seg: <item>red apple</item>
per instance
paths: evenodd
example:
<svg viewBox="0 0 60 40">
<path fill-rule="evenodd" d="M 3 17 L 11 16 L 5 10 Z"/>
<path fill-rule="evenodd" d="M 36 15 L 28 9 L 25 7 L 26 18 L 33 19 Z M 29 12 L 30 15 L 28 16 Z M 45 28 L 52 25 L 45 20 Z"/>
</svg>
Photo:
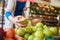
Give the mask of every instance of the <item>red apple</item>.
<svg viewBox="0 0 60 40">
<path fill-rule="evenodd" d="M 8 30 L 6 32 L 6 37 L 9 38 L 15 37 L 15 30 L 12 28 L 8 28 Z"/>
</svg>

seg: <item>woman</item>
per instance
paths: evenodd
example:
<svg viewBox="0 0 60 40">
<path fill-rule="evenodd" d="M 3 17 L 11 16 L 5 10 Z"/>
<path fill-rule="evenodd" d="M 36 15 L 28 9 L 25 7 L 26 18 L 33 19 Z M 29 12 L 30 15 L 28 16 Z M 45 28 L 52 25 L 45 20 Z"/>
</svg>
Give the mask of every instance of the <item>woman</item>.
<svg viewBox="0 0 60 40">
<path fill-rule="evenodd" d="M 17 26 L 25 26 L 25 25 L 20 24 L 21 21 L 17 19 L 20 17 L 21 18 L 21 16 L 18 15 L 22 15 L 23 9 L 27 9 L 25 8 L 26 1 L 23 0 L 8 0 L 8 4 L 7 4 L 7 7 L 5 12 L 5 25 L 4 25 L 4 28 L 8 28 L 13 26 L 13 24 L 17 25 Z M 14 23 L 12 24 L 12 23 Z M 29 7 L 28 7 L 29 8 Z M 22 21 L 23 21 L 23 20 Z"/>
</svg>

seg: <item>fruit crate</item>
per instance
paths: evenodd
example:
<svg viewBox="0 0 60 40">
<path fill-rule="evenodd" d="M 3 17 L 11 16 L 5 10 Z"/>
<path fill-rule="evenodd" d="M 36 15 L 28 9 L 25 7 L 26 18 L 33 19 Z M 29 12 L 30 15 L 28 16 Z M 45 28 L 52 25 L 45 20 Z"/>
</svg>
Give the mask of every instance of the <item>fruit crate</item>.
<svg viewBox="0 0 60 40">
<path fill-rule="evenodd" d="M 52 37 L 53 39 L 54 40 L 60 40 L 60 36 L 56 36 Z"/>
<path fill-rule="evenodd" d="M 53 37 L 45 37 L 45 40 L 60 40 L 60 36 L 55 36 Z"/>
</svg>

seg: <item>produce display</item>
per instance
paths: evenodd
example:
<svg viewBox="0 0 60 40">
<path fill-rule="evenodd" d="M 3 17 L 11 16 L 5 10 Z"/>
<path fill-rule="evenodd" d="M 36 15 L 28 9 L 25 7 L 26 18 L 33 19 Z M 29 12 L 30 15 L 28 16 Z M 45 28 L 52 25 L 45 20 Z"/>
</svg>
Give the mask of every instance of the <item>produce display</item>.
<svg viewBox="0 0 60 40">
<path fill-rule="evenodd" d="M 35 4 L 31 4 L 31 6 L 30 13 L 33 18 L 37 18 L 41 19 L 41 22 L 46 25 L 49 26 L 58 26 L 58 22 L 57 17 L 60 13 L 60 8 L 57 8 L 50 5 L 47 5 L 39 3 L 33 3 Z"/>
<path fill-rule="evenodd" d="M 60 37 L 60 27 L 57 27 L 58 26 L 58 20 L 57 20 L 57 17 L 59 14 L 60 13 L 60 9 L 59 8 L 54 7 L 50 5 L 45 5 L 45 4 L 37 4 L 37 3 L 35 3 L 30 5 L 31 7 L 30 7 L 31 9 L 30 9 L 30 16 L 31 18 L 28 19 L 22 16 L 21 18 L 19 17 L 18 20 L 21 20 L 22 22 L 20 22 L 22 24 L 26 26 L 15 27 L 15 28 L 8 28 L 8 29 L 5 29 L 3 30 L 3 40 L 53 40 L 53 37 L 58 36 Z M 44 0 L 44 1 L 47 1 L 50 2 L 50 0 L 49 1 L 48 0 Z M 2 31 L 2 29 L 0 29 L 0 32 Z M 2 33 L 0 33 L 0 35 L 2 35 Z M 30 21 L 29 19 L 31 19 Z M 32 19 L 31 18 L 32 18 Z M 23 21 L 22 21 L 23 20 Z"/>
<path fill-rule="evenodd" d="M 23 37 L 24 38 L 24 40 L 46 40 L 47 37 L 50 38 L 52 40 L 52 37 L 56 36 L 56 35 L 60 35 L 60 30 L 57 29 L 57 27 L 48 27 L 47 25 L 44 25 L 43 23 L 39 22 L 35 26 L 31 25 L 23 28 L 19 28 L 17 27 L 17 28 L 15 28 L 15 31 L 17 36 Z M 59 32 L 58 31 L 59 31 Z M 58 32 L 58 33 L 57 32 Z"/>
<path fill-rule="evenodd" d="M 32 21 L 29 20 L 24 22 L 28 22 L 28 23 L 26 27 L 16 27 L 16 28 L 9 28 L 4 30 L 4 33 L 3 33 L 3 40 L 46 40 L 46 39 L 49 39 L 52 40 L 52 37 L 56 36 L 56 35 L 60 35 L 60 28 L 58 30 L 57 27 L 49 27 L 49 26 L 45 25 L 43 23 L 39 21 L 39 19 L 34 19 Z M 23 17 L 24 19 L 21 19 L 21 20 L 25 20 L 25 19 L 27 20 L 26 18 Z M 36 23 L 33 23 L 34 20 L 36 21 Z M 36 24 L 36 25 L 33 25 L 33 24 Z M 22 23 L 24 23 L 23 21 Z M 33 23 L 33 24 L 32 23 Z M 29 24 L 29 25 L 28 25 Z"/>
</svg>

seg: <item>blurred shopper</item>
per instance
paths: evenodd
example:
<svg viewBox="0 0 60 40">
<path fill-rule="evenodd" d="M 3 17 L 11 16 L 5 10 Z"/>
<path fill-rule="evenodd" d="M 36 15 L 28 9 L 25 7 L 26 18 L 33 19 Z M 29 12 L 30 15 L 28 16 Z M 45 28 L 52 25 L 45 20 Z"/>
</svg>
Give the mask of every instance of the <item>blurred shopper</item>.
<svg viewBox="0 0 60 40">
<path fill-rule="evenodd" d="M 25 4 L 26 4 L 26 0 L 8 0 L 8 4 L 7 4 L 7 7 L 5 11 L 5 15 L 4 16 L 5 16 L 5 25 L 4 25 L 4 28 L 10 28 L 10 27 L 13 27 L 13 24 L 17 25 L 17 26 L 24 26 L 24 25 L 20 24 L 21 21 L 20 20 L 18 20 L 19 17 L 21 18 L 22 16 L 21 16 L 24 9 L 26 11 L 26 9 L 28 9 L 29 7 L 25 7 Z M 27 1 L 32 1 L 32 0 L 27 0 Z M 14 23 L 12 24 L 12 23 Z"/>
</svg>

